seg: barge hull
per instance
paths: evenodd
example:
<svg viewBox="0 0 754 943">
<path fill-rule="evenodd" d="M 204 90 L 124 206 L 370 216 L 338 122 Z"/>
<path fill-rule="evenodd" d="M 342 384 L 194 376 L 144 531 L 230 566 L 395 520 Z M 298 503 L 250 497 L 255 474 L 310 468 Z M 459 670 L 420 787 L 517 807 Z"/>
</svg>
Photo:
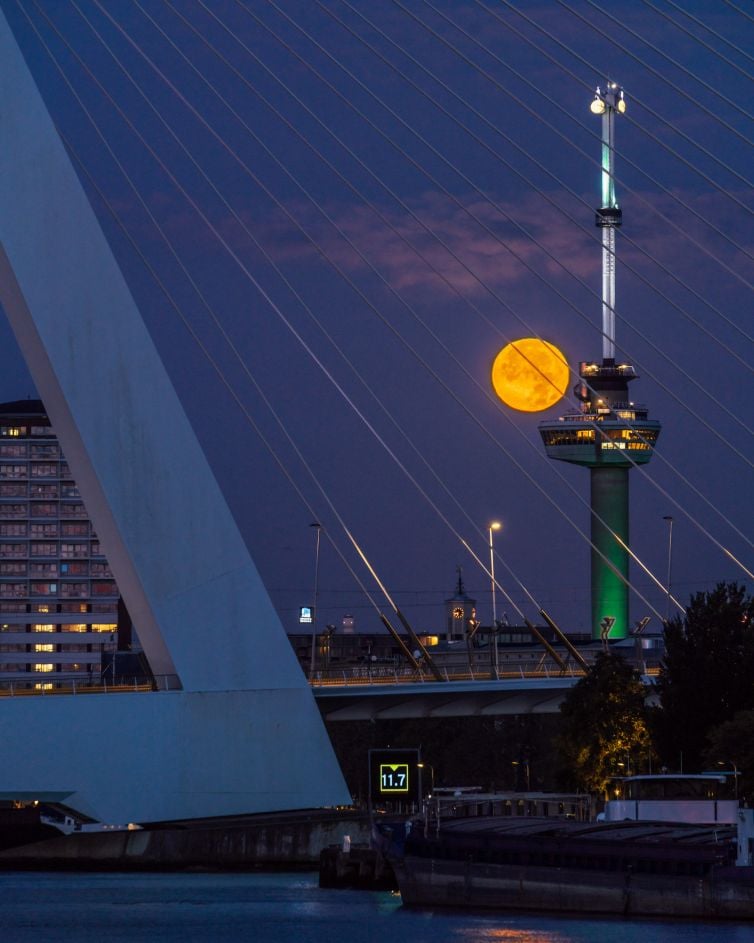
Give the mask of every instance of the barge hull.
<svg viewBox="0 0 754 943">
<path fill-rule="evenodd" d="M 672 876 L 548 868 L 406 857 L 392 862 L 404 904 L 410 906 L 510 910 L 527 910 L 614 915 L 749 920 L 754 919 L 754 884 L 729 877 L 678 878 Z"/>
</svg>

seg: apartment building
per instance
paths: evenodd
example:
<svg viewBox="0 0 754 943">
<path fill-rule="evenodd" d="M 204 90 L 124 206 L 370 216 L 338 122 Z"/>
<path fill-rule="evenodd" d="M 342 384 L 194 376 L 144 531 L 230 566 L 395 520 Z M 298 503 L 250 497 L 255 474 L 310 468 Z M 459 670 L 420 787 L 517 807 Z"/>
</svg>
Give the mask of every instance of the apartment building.
<svg viewBox="0 0 754 943">
<path fill-rule="evenodd" d="M 41 401 L 30 399 L 0 404 L 0 688 L 43 691 L 74 684 L 107 683 L 107 670 L 114 671 L 112 654 L 117 648 L 119 591 L 65 458 Z"/>
</svg>

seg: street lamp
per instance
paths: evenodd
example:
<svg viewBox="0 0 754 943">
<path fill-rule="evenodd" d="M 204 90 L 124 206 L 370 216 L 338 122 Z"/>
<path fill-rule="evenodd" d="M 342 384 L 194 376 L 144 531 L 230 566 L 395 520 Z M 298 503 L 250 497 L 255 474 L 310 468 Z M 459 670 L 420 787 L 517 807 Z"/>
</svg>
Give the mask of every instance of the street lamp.
<svg viewBox="0 0 754 943">
<path fill-rule="evenodd" d="M 668 523 L 668 545 L 667 568 L 667 582 L 666 611 L 665 622 L 667 623 L 669 619 L 671 592 L 672 553 L 672 542 L 673 520 L 673 516 L 664 516 L 662 519 Z"/>
<path fill-rule="evenodd" d="M 430 792 L 428 798 L 431 798 L 434 792 L 434 770 L 433 765 L 422 762 L 418 762 L 417 767 L 421 770 L 428 769 L 430 773 Z M 422 794 L 423 792 L 423 785 L 422 787 Z"/>
<path fill-rule="evenodd" d="M 320 546 L 321 526 L 318 522 L 314 522 L 309 526 L 315 529 L 315 558 L 314 581 L 314 595 L 312 611 L 312 638 L 310 668 L 310 681 L 314 678 L 315 670 L 316 648 L 317 628 L 319 568 L 319 558 Z"/>
<path fill-rule="evenodd" d="M 530 793 L 530 768 L 528 760 L 519 761 L 514 759 L 511 764 L 514 768 L 516 792 L 519 779 L 519 766 L 523 766 L 524 770 L 526 787 L 526 791 Z"/>
<path fill-rule="evenodd" d="M 497 521 L 493 521 L 488 526 L 490 562 L 491 593 L 492 607 L 492 619 L 491 632 L 493 640 L 493 666 L 495 677 L 497 677 L 498 657 L 497 619 L 496 616 L 496 589 L 494 571 L 494 561 L 493 532 L 502 529 L 502 524 Z"/>
<path fill-rule="evenodd" d="M 497 521 L 493 521 L 488 526 L 489 542 L 490 564 L 491 589 L 492 609 L 492 623 L 493 629 L 496 625 L 496 590 L 494 572 L 494 559 L 493 536 L 493 532 L 502 529 L 502 524 Z"/>
</svg>

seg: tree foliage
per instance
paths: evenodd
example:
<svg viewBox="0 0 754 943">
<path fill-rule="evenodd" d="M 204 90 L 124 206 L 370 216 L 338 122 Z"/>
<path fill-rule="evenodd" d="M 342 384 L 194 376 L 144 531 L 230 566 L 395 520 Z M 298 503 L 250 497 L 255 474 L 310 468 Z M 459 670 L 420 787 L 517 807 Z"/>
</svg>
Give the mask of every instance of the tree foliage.
<svg viewBox="0 0 754 943">
<path fill-rule="evenodd" d="M 684 617 L 670 620 L 665 631 L 665 654 L 657 685 L 661 709 L 656 716 L 657 746 L 665 764 L 671 768 L 683 767 L 687 771 L 697 771 L 701 767 L 707 738 L 711 731 L 741 711 L 754 709 L 754 600 L 746 595 L 745 588 L 734 583 L 720 583 L 713 591 L 694 594 Z"/>
<path fill-rule="evenodd" d="M 740 797 L 751 800 L 754 795 L 754 710 L 738 711 L 733 718 L 714 728 L 709 734 L 703 758 L 705 768 L 712 770 L 723 769 L 727 771 L 733 770 L 739 772 L 738 793 Z"/>
<path fill-rule="evenodd" d="M 564 785 L 595 793 L 604 793 L 611 778 L 628 770 L 629 764 L 633 770 L 648 756 L 650 748 L 647 709 L 645 705 L 646 690 L 638 674 L 619 654 L 600 653 L 586 675 L 569 692 L 561 706 L 561 732 L 557 742 L 561 758 Z"/>
</svg>

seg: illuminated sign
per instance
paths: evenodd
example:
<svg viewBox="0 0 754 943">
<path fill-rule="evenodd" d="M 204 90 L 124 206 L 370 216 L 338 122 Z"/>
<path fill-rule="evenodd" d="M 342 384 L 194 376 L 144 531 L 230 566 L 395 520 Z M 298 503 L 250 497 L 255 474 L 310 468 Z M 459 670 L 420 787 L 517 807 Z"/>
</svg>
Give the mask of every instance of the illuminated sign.
<svg viewBox="0 0 754 943">
<path fill-rule="evenodd" d="M 370 788 L 370 799 L 379 802 L 399 801 L 419 802 L 421 798 L 422 786 L 421 782 L 420 751 L 414 748 L 386 748 L 369 750 Z"/>
<path fill-rule="evenodd" d="M 380 786 L 380 792 L 384 794 L 396 793 L 405 794 L 409 792 L 409 763 L 397 763 L 395 764 L 381 764 L 379 768 Z"/>
<path fill-rule="evenodd" d="M 311 607 L 305 606 L 301 606 L 299 612 L 299 622 L 302 624 L 309 624 L 313 622 L 313 618 L 312 611 Z"/>
</svg>

